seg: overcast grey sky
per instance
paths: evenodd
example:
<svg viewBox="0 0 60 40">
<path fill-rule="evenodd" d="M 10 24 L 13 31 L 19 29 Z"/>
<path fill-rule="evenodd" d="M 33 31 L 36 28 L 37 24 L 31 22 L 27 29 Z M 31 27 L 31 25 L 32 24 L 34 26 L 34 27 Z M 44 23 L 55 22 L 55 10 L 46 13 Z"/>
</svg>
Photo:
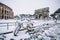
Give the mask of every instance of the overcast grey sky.
<svg viewBox="0 0 60 40">
<path fill-rule="evenodd" d="M 34 14 L 34 11 L 37 9 L 48 7 L 51 9 L 49 9 L 50 11 L 50 15 L 52 13 L 59 8 L 60 8 L 60 0 L 0 0 L 0 2 L 1 2 L 12 8 L 14 12 L 14 15 L 21 14 Z"/>
</svg>

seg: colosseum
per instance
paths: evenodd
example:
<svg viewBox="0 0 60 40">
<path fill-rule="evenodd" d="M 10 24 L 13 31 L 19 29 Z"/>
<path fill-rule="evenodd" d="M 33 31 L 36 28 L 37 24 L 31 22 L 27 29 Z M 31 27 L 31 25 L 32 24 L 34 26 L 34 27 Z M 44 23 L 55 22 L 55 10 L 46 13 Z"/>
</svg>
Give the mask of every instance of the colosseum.
<svg viewBox="0 0 60 40">
<path fill-rule="evenodd" d="M 6 5 L 2 3 L 0 3 L 0 19 L 12 19 L 13 18 L 13 14 L 14 14 L 12 9 Z"/>
</svg>

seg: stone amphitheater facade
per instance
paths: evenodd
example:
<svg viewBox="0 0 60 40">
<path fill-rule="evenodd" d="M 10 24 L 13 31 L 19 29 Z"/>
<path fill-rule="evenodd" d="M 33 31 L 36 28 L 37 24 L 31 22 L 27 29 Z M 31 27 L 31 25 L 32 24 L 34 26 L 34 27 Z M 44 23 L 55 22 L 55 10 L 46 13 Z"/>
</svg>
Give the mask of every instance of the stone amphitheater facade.
<svg viewBox="0 0 60 40">
<path fill-rule="evenodd" d="M 2 3 L 0 3 L 0 19 L 12 19 L 13 18 L 13 14 L 14 14 L 12 9 L 6 5 Z"/>
</svg>

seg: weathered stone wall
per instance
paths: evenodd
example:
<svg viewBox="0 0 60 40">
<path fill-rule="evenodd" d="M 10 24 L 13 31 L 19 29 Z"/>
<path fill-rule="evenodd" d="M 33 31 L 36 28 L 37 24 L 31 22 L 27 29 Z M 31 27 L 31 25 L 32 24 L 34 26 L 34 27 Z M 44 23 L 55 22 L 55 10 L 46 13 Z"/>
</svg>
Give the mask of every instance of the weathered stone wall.
<svg viewBox="0 0 60 40">
<path fill-rule="evenodd" d="M 42 16 L 42 19 L 47 18 L 48 18 L 49 14 L 49 7 L 44 8 L 35 10 L 35 15 L 34 13 L 35 18 L 40 19 Z"/>
<path fill-rule="evenodd" d="M 13 18 L 13 12 L 11 8 L 6 5 L 2 3 L 0 3 L 0 19 L 8 19 Z"/>
</svg>

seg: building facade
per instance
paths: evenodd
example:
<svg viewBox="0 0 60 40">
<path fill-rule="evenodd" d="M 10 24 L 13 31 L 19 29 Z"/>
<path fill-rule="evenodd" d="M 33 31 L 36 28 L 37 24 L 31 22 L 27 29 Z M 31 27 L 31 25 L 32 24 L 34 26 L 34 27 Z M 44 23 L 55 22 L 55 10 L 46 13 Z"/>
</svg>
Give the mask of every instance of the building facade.
<svg viewBox="0 0 60 40">
<path fill-rule="evenodd" d="M 44 8 L 35 10 L 35 14 L 34 15 L 36 19 L 41 19 L 39 18 L 45 19 L 43 18 L 48 18 L 49 14 L 49 7 Z"/>
<path fill-rule="evenodd" d="M 13 17 L 13 12 L 11 8 L 6 5 L 2 3 L 0 3 L 0 19 L 12 19 Z"/>
<path fill-rule="evenodd" d="M 60 8 L 58 8 L 53 14 L 56 19 L 60 20 Z"/>
</svg>

